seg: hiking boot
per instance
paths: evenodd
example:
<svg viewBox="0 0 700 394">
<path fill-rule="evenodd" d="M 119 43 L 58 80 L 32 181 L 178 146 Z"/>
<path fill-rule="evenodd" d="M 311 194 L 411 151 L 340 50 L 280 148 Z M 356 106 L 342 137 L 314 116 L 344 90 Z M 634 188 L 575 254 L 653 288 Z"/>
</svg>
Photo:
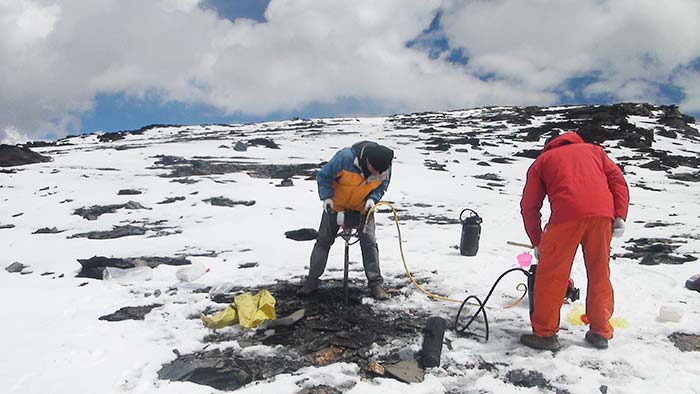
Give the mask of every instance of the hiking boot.
<svg viewBox="0 0 700 394">
<path fill-rule="evenodd" d="M 589 331 L 585 334 L 585 340 L 594 347 L 598 349 L 604 349 L 608 348 L 608 339 L 605 338 L 598 334 L 593 333 Z"/>
<path fill-rule="evenodd" d="M 298 295 L 303 296 L 309 296 L 319 288 L 319 282 L 315 280 L 306 280 L 304 284 L 297 292 Z"/>
<path fill-rule="evenodd" d="M 523 334 L 520 338 L 520 342 L 525 345 L 531 348 L 542 350 L 558 351 L 561 347 L 559 343 L 558 338 L 556 334 L 548 337 L 544 337 L 538 336 L 534 334 Z"/>
<path fill-rule="evenodd" d="M 377 284 L 379 285 L 374 285 L 370 286 L 370 291 L 373 298 L 377 300 L 386 300 L 390 298 L 389 294 L 383 289 L 381 285 Z"/>
</svg>

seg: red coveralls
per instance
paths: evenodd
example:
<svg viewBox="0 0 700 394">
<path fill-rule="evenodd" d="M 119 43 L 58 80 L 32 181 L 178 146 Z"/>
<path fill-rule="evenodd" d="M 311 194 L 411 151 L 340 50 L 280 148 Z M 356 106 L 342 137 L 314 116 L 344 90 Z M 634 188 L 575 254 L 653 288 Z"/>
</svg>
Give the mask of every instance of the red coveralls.
<svg viewBox="0 0 700 394">
<path fill-rule="evenodd" d="M 545 337 L 555 335 L 559 328 L 560 309 L 565 295 L 573 261 L 578 245 L 582 245 L 588 280 L 586 299 L 586 310 L 590 325 L 590 331 L 607 339 L 613 338 L 613 329 L 609 322 L 614 310 L 614 295 L 610 279 L 609 260 L 612 220 L 618 216 L 626 220 L 629 201 L 628 187 L 618 166 L 612 162 L 601 147 L 585 143 L 577 133 L 565 133 L 546 144 L 542 153 L 529 168 L 521 202 L 521 211 L 525 228 L 533 246 L 538 246 L 540 259 L 535 280 L 534 311 L 531 317 L 531 324 L 535 335 Z M 541 216 L 540 211 L 545 195 L 549 199 L 551 210 L 550 219 L 543 232 L 541 228 Z"/>
</svg>

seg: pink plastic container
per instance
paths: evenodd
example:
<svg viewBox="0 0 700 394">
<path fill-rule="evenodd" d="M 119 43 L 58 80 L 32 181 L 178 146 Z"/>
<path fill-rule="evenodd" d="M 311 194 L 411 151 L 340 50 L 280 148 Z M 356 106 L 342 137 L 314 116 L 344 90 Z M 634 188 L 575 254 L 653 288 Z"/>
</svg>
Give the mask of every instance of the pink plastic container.
<svg viewBox="0 0 700 394">
<path fill-rule="evenodd" d="M 527 268 L 531 265 L 532 259 L 532 255 L 528 253 L 521 253 L 516 256 L 517 261 L 519 266 L 522 268 Z"/>
</svg>

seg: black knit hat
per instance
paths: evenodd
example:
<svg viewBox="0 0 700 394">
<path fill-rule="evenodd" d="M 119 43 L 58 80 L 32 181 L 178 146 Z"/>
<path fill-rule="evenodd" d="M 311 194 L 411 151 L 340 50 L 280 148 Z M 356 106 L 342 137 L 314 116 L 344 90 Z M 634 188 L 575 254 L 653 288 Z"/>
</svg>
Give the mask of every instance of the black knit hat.
<svg viewBox="0 0 700 394">
<path fill-rule="evenodd" d="M 377 144 L 369 144 L 364 149 L 364 156 L 369 162 L 376 171 L 382 172 L 387 170 L 391 164 L 394 157 L 394 151 L 384 146 Z"/>
</svg>

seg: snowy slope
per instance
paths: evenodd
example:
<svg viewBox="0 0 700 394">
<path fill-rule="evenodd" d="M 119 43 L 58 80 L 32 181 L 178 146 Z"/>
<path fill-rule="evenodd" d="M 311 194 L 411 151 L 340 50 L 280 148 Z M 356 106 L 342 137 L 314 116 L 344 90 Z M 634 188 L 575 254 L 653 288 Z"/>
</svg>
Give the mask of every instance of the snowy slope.
<svg viewBox="0 0 700 394">
<path fill-rule="evenodd" d="M 369 138 L 393 148 L 397 154 L 391 184 L 385 197 L 407 218 L 400 223 L 408 267 L 433 291 L 459 300 L 472 293 L 484 297 L 501 272 L 516 266 L 515 256 L 524 249 L 507 245 L 507 241 L 527 242 L 518 206 L 527 168 L 533 160 L 516 153 L 540 148 L 548 135 L 525 139 L 530 129 L 562 120 L 575 107 L 542 109 L 523 115 L 523 110 L 505 107 L 377 118 L 300 120 L 242 125 L 155 127 L 104 143 L 95 135 L 69 138 L 35 150 L 54 159 L 0 173 L 0 266 L 5 267 L 16 261 L 28 266 L 23 274 L 0 271 L 0 289 L 5 317 L 0 328 L 0 384 L 3 393 L 209 393 L 218 391 L 208 386 L 158 379 L 158 370 L 177 355 L 213 347 L 202 340 L 209 332 L 195 316 L 215 303 L 194 289 L 229 282 L 243 287 L 267 286 L 279 280 L 302 281 L 313 243 L 286 240 L 284 231 L 318 226 L 321 210 L 315 180 L 296 174 L 293 187 L 277 187 L 282 179 L 268 177 L 253 165 L 308 165 L 315 168 L 341 148 Z M 562 307 L 561 351 L 555 354 L 524 348 L 518 342 L 519 335 L 529 331 L 527 300 L 511 310 L 500 308 L 519 297 L 515 287 L 524 277 L 514 274 L 503 280 L 490 302 L 491 339 L 487 342 L 446 332 L 451 347 L 443 347 L 443 368 L 429 369 L 423 382 L 410 385 L 386 378 L 363 379 L 358 365 L 344 363 L 308 368 L 245 386 L 242 393 L 295 393 L 306 387 L 329 385 L 350 393 L 383 393 L 540 392 L 549 388 L 516 387 L 507 377 L 509 370 L 538 370 L 554 389 L 572 393 L 591 393 L 606 385 L 609 393 L 699 393 L 700 352 L 681 352 L 668 338 L 673 332 L 700 334 L 700 294 L 683 288 L 686 278 L 700 272 L 700 263 L 641 265 L 640 258 L 626 256 L 635 238 L 663 238 L 678 246 L 671 256 L 699 255 L 697 203 L 700 193 L 697 182 L 668 178 L 672 174 L 694 173 L 698 168 L 668 167 L 660 171 L 643 167 L 661 151 L 698 160 L 700 141 L 690 130 L 672 137 L 658 131 L 677 129 L 661 124 L 662 108 L 625 117 L 638 130 L 656 130 L 652 150 L 619 146 L 619 139 L 603 142 L 613 159 L 621 159 L 630 188 L 631 204 L 625 237 L 613 240 L 611 269 L 616 298 L 615 316 L 627 320 L 628 326 L 617 330 L 608 351 L 593 350 L 582 341 L 587 327 L 571 325 L 565 318 L 572 305 Z M 175 273 L 180 267 L 163 264 L 152 270 L 153 279 L 125 286 L 116 282 L 77 277 L 81 260 L 96 256 L 127 258 L 150 256 L 184 257 L 211 270 L 194 283 L 178 283 Z M 377 215 L 382 270 L 390 287 L 406 282 L 392 215 L 382 212 Z M 417 310 L 454 319 L 458 304 L 432 301 L 407 286 L 385 304 L 363 299 L 374 307 L 402 313 Z M 484 218 L 479 254 L 473 258 L 458 255 L 461 225 L 443 219 L 457 219 L 463 208 L 473 208 Z M 142 320 L 112 322 L 97 320 L 125 306 L 146 305 L 162 303 Z M 163 160 L 169 156 L 221 165 L 215 174 L 173 177 L 175 169 L 193 167 Z M 136 201 L 146 209 L 120 209 L 89 221 L 73 213 L 76 208 L 123 203 Z M 127 224 L 146 229 L 144 234 L 111 239 L 92 239 L 72 236 Z M 685 313 L 680 322 L 658 321 L 659 308 L 669 304 Z M 204 201 L 213 197 L 256 201 L 252 206 L 218 207 Z M 585 298 L 585 271 L 580 253 L 575 260 L 572 276 Z M 232 149 L 236 144 L 259 138 L 273 140 L 281 149 L 252 144 L 244 152 Z M 339 241 L 331 251 L 328 267 L 340 268 L 344 252 Z M 275 347 L 259 346 L 244 350 L 252 355 L 274 353 Z M 405 343 L 407 350 L 418 351 L 421 338 Z M 323 279 L 342 278 L 342 271 L 327 271 Z M 46 227 L 63 231 L 55 234 L 31 234 Z M 138 189 L 142 194 L 117 195 L 123 189 Z M 235 340 L 212 346 L 240 348 Z M 362 281 L 364 274 L 355 269 L 350 276 Z M 249 261 L 258 263 L 257 268 L 238 268 Z M 474 178 L 494 173 L 500 180 Z M 185 197 L 172 203 L 158 204 L 171 197 Z M 353 260 L 359 260 L 359 248 L 351 250 Z M 225 165 L 235 163 L 245 169 L 238 171 Z M 458 141 L 461 137 L 476 138 L 477 142 Z"/>
</svg>

